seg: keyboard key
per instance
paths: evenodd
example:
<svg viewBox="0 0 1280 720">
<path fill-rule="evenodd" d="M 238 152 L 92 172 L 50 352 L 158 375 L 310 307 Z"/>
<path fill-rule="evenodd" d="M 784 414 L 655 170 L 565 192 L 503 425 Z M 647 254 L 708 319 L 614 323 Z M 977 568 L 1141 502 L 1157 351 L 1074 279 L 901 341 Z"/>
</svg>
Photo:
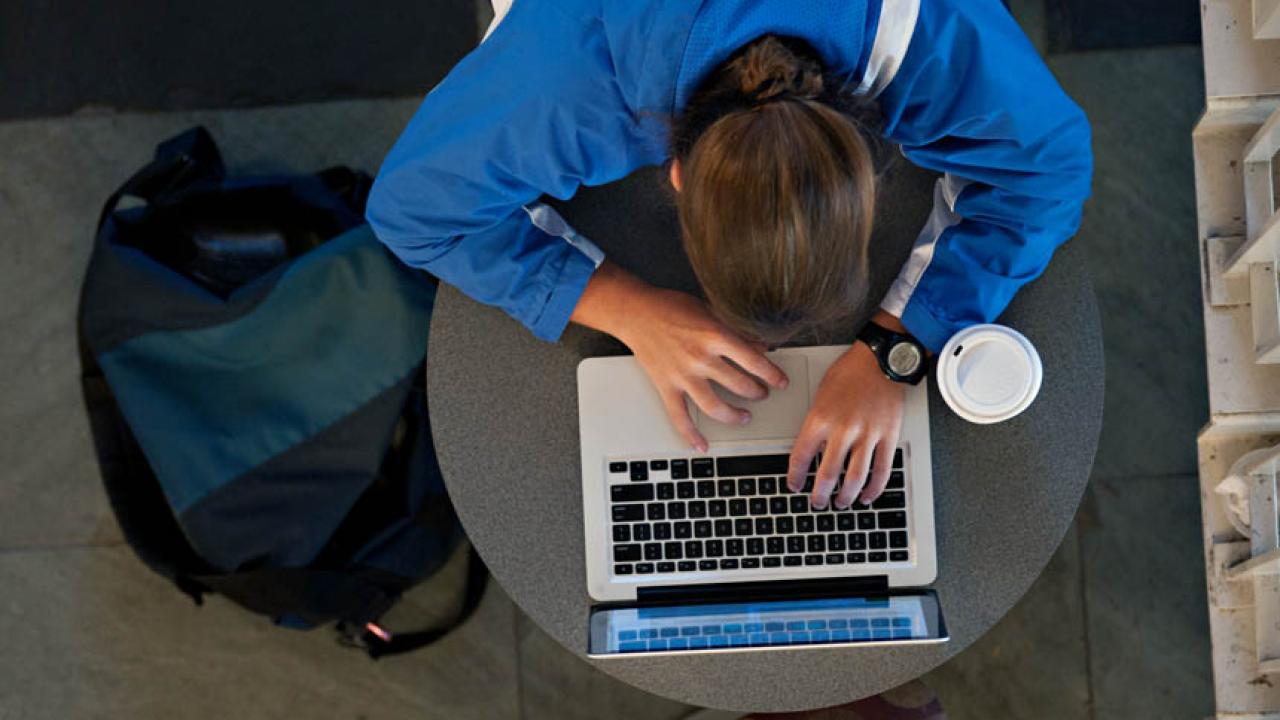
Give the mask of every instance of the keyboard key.
<svg viewBox="0 0 1280 720">
<path fill-rule="evenodd" d="M 643 542 L 651 539 L 651 530 L 649 525 L 645 524 L 641 524 L 633 526 L 633 540 Z"/>
<path fill-rule="evenodd" d="M 677 563 L 677 568 L 679 572 L 686 572 L 695 571 L 697 568 L 697 563 L 691 560 L 686 560 Z"/>
<path fill-rule="evenodd" d="M 704 571 L 713 571 L 718 568 L 718 564 L 716 560 L 699 560 L 699 570 Z"/>
<path fill-rule="evenodd" d="M 630 527 L 627 525 L 613 525 L 613 537 L 614 541 L 624 543 L 630 541 L 631 537 Z"/>
<path fill-rule="evenodd" d="M 869 538 L 869 545 L 872 550 L 881 550 L 887 548 L 887 535 L 883 532 L 871 532 Z"/>
<path fill-rule="evenodd" d="M 665 482 L 657 485 L 657 499 L 662 500 L 670 500 L 675 498 L 675 488 L 674 483 Z"/>
<path fill-rule="evenodd" d="M 846 539 L 845 535 L 839 534 L 833 534 L 826 537 L 829 550 L 836 552 L 843 552 L 846 547 Z"/>
<path fill-rule="evenodd" d="M 649 469 L 652 471 L 664 471 L 668 470 L 668 461 L 664 459 L 662 460 L 652 460 L 649 464 Z"/>
<path fill-rule="evenodd" d="M 648 470 L 647 463 L 643 461 L 634 461 L 630 463 L 630 479 L 633 481 L 644 481 L 648 479 Z"/>
<path fill-rule="evenodd" d="M 739 561 L 736 559 L 722 559 L 719 563 L 720 570 L 738 569 L 739 565 Z"/>
<path fill-rule="evenodd" d="M 788 510 L 788 503 L 786 498 L 782 497 L 774 497 L 769 499 L 769 513 L 776 515 L 780 515 L 785 514 Z"/>
<path fill-rule="evenodd" d="M 847 535 L 849 549 L 854 551 L 865 550 L 867 545 L 866 534 L 864 533 L 851 533 Z"/>
<path fill-rule="evenodd" d="M 744 541 L 740 538 L 732 538 L 725 541 L 726 554 L 731 557 L 738 557 L 744 555 Z"/>
<path fill-rule="evenodd" d="M 806 495 L 795 495 L 790 498 L 790 512 L 794 514 L 804 513 L 808 511 L 809 507 L 808 503 L 808 499 Z"/>
<path fill-rule="evenodd" d="M 727 502 L 724 500 L 712 500 L 708 502 L 708 512 L 709 516 L 714 518 L 727 516 Z"/>
<path fill-rule="evenodd" d="M 699 539 L 711 537 L 713 535 L 712 522 L 705 520 L 694 522 L 694 536 Z"/>
<path fill-rule="evenodd" d="M 861 552 L 854 553 L 847 553 L 846 558 L 850 564 L 861 564 L 866 562 L 867 560 L 866 554 Z"/>
<path fill-rule="evenodd" d="M 907 522 L 905 511 L 888 511 L 879 513 L 879 518 L 878 523 L 880 528 L 885 529 L 893 529 L 906 528 Z"/>
<path fill-rule="evenodd" d="M 667 510 L 668 518 L 674 520 L 684 519 L 686 516 L 686 505 L 682 502 L 677 501 L 675 502 L 668 503 Z"/>
<path fill-rule="evenodd" d="M 691 559 L 700 559 L 703 555 L 703 545 L 701 541 L 693 540 L 685 542 L 684 553 L 686 558 Z"/>
<path fill-rule="evenodd" d="M 684 459 L 676 459 L 671 461 L 670 468 L 670 474 L 673 479 L 677 480 L 684 479 L 689 477 L 689 467 L 688 460 Z"/>
<path fill-rule="evenodd" d="M 815 523 L 814 516 L 810 515 L 801 515 L 796 518 L 796 528 L 798 533 L 812 533 L 815 528 Z"/>
<path fill-rule="evenodd" d="M 848 627 L 848 621 L 845 619 L 831 619 L 828 624 L 830 629 L 844 629 Z"/>
<path fill-rule="evenodd" d="M 695 519 L 706 517 L 707 510 L 705 501 L 697 500 L 699 501 L 690 501 L 687 505 L 688 517 Z"/>
<path fill-rule="evenodd" d="M 741 567 L 744 569 L 755 569 L 760 567 L 760 559 L 758 558 L 749 557 L 741 559 Z"/>
<path fill-rule="evenodd" d="M 770 455 L 741 456 L 733 457 L 721 457 L 716 459 L 716 474 L 721 477 L 733 477 L 767 475 L 780 475 L 786 473 L 789 465 L 789 455 L 785 454 Z"/>
<path fill-rule="evenodd" d="M 833 516 L 829 514 L 824 514 L 817 517 L 816 525 L 819 532 L 831 532 L 834 530 L 835 520 Z"/>
<path fill-rule="evenodd" d="M 625 503 L 649 501 L 654 499 L 654 489 L 652 485 L 644 484 L 646 485 L 615 485 L 610 488 L 611 501 L 615 503 Z"/>
<path fill-rule="evenodd" d="M 826 551 L 825 537 L 821 535 L 811 535 L 807 537 L 807 550 L 811 553 L 821 553 Z"/>
<path fill-rule="evenodd" d="M 773 519 L 769 517 L 762 517 L 755 520 L 754 526 L 755 534 L 758 535 L 769 535 L 773 533 Z"/>
<path fill-rule="evenodd" d="M 785 543 L 782 537 L 771 537 L 767 539 L 767 549 L 770 554 L 779 555 L 785 552 Z"/>
<path fill-rule="evenodd" d="M 688 646 L 688 639 L 677 637 L 669 640 L 669 649 L 686 649 Z"/>
<path fill-rule="evenodd" d="M 647 507 L 647 516 L 649 520 L 661 520 L 665 519 L 665 505 L 662 503 L 650 503 Z"/>
<path fill-rule="evenodd" d="M 663 545 L 664 557 L 669 560 L 679 560 L 683 558 L 683 543 L 679 542 L 668 542 Z"/>
<path fill-rule="evenodd" d="M 803 536 L 794 535 L 787 538 L 787 552 L 794 554 L 805 553 L 805 544 Z"/>
<path fill-rule="evenodd" d="M 706 637 L 697 636 L 689 638 L 689 648 L 704 648 L 708 647 L 708 641 Z"/>
<path fill-rule="evenodd" d="M 877 500 L 873 502 L 872 507 L 876 510 L 905 508 L 905 493 L 896 491 L 884 492 Z"/>
<path fill-rule="evenodd" d="M 908 547 L 908 537 L 906 531 L 894 531 L 889 533 L 889 546 L 892 548 L 904 548 Z"/>
<path fill-rule="evenodd" d="M 625 473 L 628 469 L 627 463 L 623 461 L 614 461 L 609 463 L 609 473 Z"/>
<path fill-rule="evenodd" d="M 688 539 L 692 537 L 692 522 L 678 522 L 674 524 L 674 537 L 678 539 Z"/>
<path fill-rule="evenodd" d="M 883 563 L 887 561 L 887 554 L 882 551 L 880 552 L 872 552 L 868 554 L 868 560 L 872 563 Z"/>
<path fill-rule="evenodd" d="M 781 534 L 789 534 L 794 532 L 794 518 L 787 516 L 783 516 L 775 518 L 775 527 L 777 532 Z"/>
<path fill-rule="evenodd" d="M 635 566 L 635 570 L 637 574 L 652 574 L 655 569 L 653 564 L 648 562 L 638 563 Z"/>
<path fill-rule="evenodd" d="M 833 553 L 826 556 L 826 563 L 832 565 L 839 564 L 843 564 L 845 559 L 843 553 Z"/>
<path fill-rule="evenodd" d="M 720 538 L 732 536 L 733 532 L 733 524 L 731 520 L 725 519 L 722 519 L 714 521 L 714 533 L 716 537 Z"/>
<path fill-rule="evenodd" d="M 823 565 L 823 556 L 821 555 L 812 554 L 804 556 L 804 563 L 806 566 Z"/>
<path fill-rule="evenodd" d="M 628 575 L 632 574 L 633 570 L 631 564 L 618 564 L 614 566 L 614 575 Z"/>
<path fill-rule="evenodd" d="M 843 512 L 836 517 L 837 527 L 840 531 L 848 531 L 856 529 L 856 519 L 854 514 L 850 512 Z"/>
<path fill-rule="evenodd" d="M 765 551 L 765 547 L 764 540 L 758 537 L 754 537 L 746 539 L 746 550 L 749 555 L 763 555 Z"/>
<path fill-rule="evenodd" d="M 747 501 L 743 499 L 734 499 L 729 501 L 729 515 L 735 517 L 740 517 L 747 514 Z"/>
<path fill-rule="evenodd" d="M 677 497 L 681 499 L 691 499 L 696 497 L 696 484 L 691 481 L 677 482 L 676 491 Z"/>
<path fill-rule="evenodd" d="M 900 447 L 895 452 L 892 468 L 904 468 L 904 462 L 903 451 Z"/>
<path fill-rule="evenodd" d="M 645 652 L 648 648 L 647 642 L 643 641 L 629 641 L 619 643 L 619 650 L 624 653 L 637 652 Z"/>
<path fill-rule="evenodd" d="M 676 567 L 674 562 L 659 562 L 657 565 L 657 573 L 670 573 L 675 572 L 675 567 Z"/>
<path fill-rule="evenodd" d="M 761 497 L 754 497 L 750 499 L 749 506 L 750 514 L 754 516 L 766 515 L 768 512 L 768 499 Z"/>
<path fill-rule="evenodd" d="M 771 477 L 761 477 L 758 482 L 759 494 L 764 495 L 771 495 L 777 493 L 777 482 L 775 478 Z"/>
<path fill-rule="evenodd" d="M 889 560 L 893 562 L 907 562 L 909 559 L 909 555 L 907 551 L 903 550 L 896 550 L 890 552 Z"/>
<path fill-rule="evenodd" d="M 867 512 L 861 512 L 857 514 L 857 526 L 859 530 L 870 530 L 875 528 L 875 518 L 873 513 Z"/>
<path fill-rule="evenodd" d="M 654 561 L 662 559 L 662 545 L 659 543 L 648 543 L 644 545 L 644 559 L 650 561 Z"/>
<path fill-rule="evenodd" d="M 695 478 L 709 478 L 715 476 L 715 466 L 714 461 L 710 458 L 696 458 L 692 460 L 692 476 Z"/>
<path fill-rule="evenodd" d="M 670 539 L 672 536 L 672 527 L 670 523 L 662 522 L 652 524 L 653 539 L 662 541 Z"/>
<path fill-rule="evenodd" d="M 825 620 L 812 620 L 807 622 L 806 629 L 811 630 L 827 629 L 827 624 Z"/>
<path fill-rule="evenodd" d="M 715 497 L 715 481 L 703 480 L 696 483 L 698 497 L 703 499 Z"/>
<path fill-rule="evenodd" d="M 802 563 L 802 558 L 797 555 L 789 555 L 783 558 L 785 566 L 800 566 Z"/>
<path fill-rule="evenodd" d="M 639 504 L 612 505 L 612 518 L 615 523 L 640 521 L 644 520 L 644 506 Z"/>
<path fill-rule="evenodd" d="M 721 497 L 733 497 L 736 493 L 736 484 L 734 480 L 730 479 L 721 479 L 718 483 L 718 495 Z"/>
<path fill-rule="evenodd" d="M 905 482 L 905 476 L 904 472 L 895 470 L 890 473 L 890 478 L 886 486 L 888 489 L 895 490 L 904 488 Z"/>
<path fill-rule="evenodd" d="M 765 557 L 762 561 L 763 567 L 768 568 L 775 568 L 781 566 L 781 558 L 777 557 Z"/>
<path fill-rule="evenodd" d="M 704 544 L 704 552 L 706 557 L 711 558 L 716 558 L 724 556 L 723 541 L 717 539 L 715 540 L 707 540 Z"/>
<path fill-rule="evenodd" d="M 742 478 L 738 480 L 738 494 L 742 496 L 754 496 L 756 493 L 756 482 L 754 478 Z"/>
<path fill-rule="evenodd" d="M 734 534 L 738 536 L 748 536 L 752 534 L 753 526 L 753 521 L 749 518 L 740 518 L 734 521 Z"/>
</svg>

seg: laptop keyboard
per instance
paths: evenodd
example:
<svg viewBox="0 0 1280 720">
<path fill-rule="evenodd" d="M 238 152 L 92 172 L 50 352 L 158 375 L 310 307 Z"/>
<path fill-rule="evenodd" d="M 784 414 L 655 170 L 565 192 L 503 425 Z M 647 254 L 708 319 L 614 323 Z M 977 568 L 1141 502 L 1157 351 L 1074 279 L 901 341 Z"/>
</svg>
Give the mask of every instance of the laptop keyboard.
<svg viewBox="0 0 1280 720">
<path fill-rule="evenodd" d="M 608 465 L 612 573 L 616 576 L 661 575 L 714 571 L 747 572 L 792 567 L 901 564 L 912 562 L 908 530 L 908 498 L 902 449 L 897 449 L 887 490 L 868 508 L 855 501 L 848 510 L 836 510 L 833 503 L 818 511 L 808 503 L 814 476 L 808 475 L 803 493 L 790 492 L 785 482 L 789 456 L 782 454 L 740 456 L 611 460 Z"/>
</svg>

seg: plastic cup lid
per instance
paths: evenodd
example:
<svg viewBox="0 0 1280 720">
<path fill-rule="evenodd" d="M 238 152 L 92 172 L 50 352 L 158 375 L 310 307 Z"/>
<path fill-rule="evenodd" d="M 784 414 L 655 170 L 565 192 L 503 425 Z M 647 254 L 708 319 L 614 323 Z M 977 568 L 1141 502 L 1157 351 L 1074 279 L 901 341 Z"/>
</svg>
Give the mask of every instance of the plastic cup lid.
<svg viewBox="0 0 1280 720">
<path fill-rule="evenodd" d="M 985 424 L 1000 422 L 1016 416 L 1028 407 L 1037 395 L 1042 381 L 1042 367 L 1039 355 L 1026 337 L 1011 328 L 989 324 L 969 327 L 953 336 L 944 347 L 937 361 L 937 379 L 940 392 L 947 403 L 958 415 L 974 423 Z"/>
</svg>

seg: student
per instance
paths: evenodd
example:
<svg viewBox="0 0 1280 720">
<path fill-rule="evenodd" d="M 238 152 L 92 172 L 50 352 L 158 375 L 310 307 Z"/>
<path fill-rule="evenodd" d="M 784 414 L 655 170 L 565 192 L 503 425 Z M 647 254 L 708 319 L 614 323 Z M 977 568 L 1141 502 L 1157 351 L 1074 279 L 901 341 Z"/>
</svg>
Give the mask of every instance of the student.
<svg viewBox="0 0 1280 720">
<path fill-rule="evenodd" d="M 811 328 L 849 321 L 868 292 L 868 243 L 877 194 L 873 147 L 882 136 L 918 166 L 943 173 L 935 188 L 935 208 L 902 271 L 872 321 L 906 350 L 937 351 L 958 329 L 997 318 L 1020 288 L 1042 273 L 1056 248 L 1076 233 L 1091 180 L 1090 128 L 1081 110 L 1066 96 L 999 0 L 516 0 L 504 20 L 429 95 L 386 160 L 370 197 L 368 217 L 379 237 L 406 263 L 429 271 L 479 301 L 500 307 L 543 340 L 555 341 L 570 321 L 612 334 L 628 345 L 659 391 L 675 428 L 699 451 L 707 445 L 689 417 L 685 398 L 722 423 L 748 423 L 750 415 L 713 394 L 711 382 L 754 399 L 788 382 L 762 351 Z M 851 478 L 832 499 L 838 508 L 875 499 L 886 485 L 906 393 L 883 352 L 857 341 L 824 377 L 793 450 L 789 483 L 797 489 L 814 454 L 823 451 L 811 503 L 824 508 L 842 470 Z M 570 198 L 579 187 L 616 181 L 637 169 L 669 162 L 685 248 L 707 300 L 649 286 L 605 258 L 539 197 Z"/>
</svg>

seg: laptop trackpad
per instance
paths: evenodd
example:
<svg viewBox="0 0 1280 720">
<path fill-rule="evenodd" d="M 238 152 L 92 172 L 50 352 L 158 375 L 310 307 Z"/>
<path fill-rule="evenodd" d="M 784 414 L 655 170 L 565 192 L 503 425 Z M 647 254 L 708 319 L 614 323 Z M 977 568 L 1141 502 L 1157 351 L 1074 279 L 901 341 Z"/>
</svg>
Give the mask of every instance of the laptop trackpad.
<svg viewBox="0 0 1280 720">
<path fill-rule="evenodd" d="M 691 402 L 694 422 L 709 442 L 779 439 L 792 439 L 797 434 L 807 412 L 810 398 L 807 358 L 800 355 L 777 355 L 769 358 L 784 371 L 790 380 L 786 390 L 770 389 L 767 399 L 756 401 L 741 398 L 713 383 L 714 390 L 731 405 L 748 410 L 752 415 L 752 421 L 744 426 L 726 425 L 706 415 Z"/>
</svg>

